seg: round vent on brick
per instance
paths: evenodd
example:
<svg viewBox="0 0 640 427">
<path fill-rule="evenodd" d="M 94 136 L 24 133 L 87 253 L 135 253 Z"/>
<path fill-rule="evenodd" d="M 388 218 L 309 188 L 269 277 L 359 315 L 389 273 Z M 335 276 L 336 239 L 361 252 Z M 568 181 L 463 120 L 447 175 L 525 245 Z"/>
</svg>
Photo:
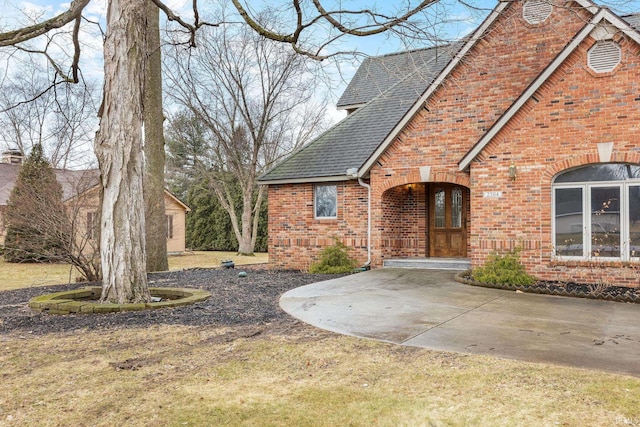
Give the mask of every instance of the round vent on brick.
<svg viewBox="0 0 640 427">
<path fill-rule="evenodd" d="M 606 41 L 598 41 L 588 52 L 588 66 L 594 71 L 598 73 L 603 73 L 613 71 L 617 65 L 621 62 L 621 49 L 619 45 L 613 41 L 608 40 Z"/>
<path fill-rule="evenodd" d="M 553 10 L 553 6 L 550 1 L 538 0 L 530 0 L 526 1 L 523 7 L 523 17 L 528 23 L 533 24 L 538 24 L 544 22 L 551 14 Z"/>
</svg>

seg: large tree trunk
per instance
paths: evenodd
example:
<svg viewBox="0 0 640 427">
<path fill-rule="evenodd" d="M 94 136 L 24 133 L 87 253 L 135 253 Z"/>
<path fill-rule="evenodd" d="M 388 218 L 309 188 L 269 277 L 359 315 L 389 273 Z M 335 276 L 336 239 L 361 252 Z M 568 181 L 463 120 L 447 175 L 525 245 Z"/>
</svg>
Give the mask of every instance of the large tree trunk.
<svg viewBox="0 0 640 427">
<path fill-rule="evenodd" d="M 102 301 L 110 301 L 120 303 L 150 301 L 146 275 L 144 204 L 143 195 L 143 158 L 142 154 L 143 92 L 147 49 L 146 42 L 146 13 L 144 0 L 109 0 L 108 5 L 106 38 L 104 44 L 104 96 L 101 112 L 100 127 L 96 137 L 95 151 L 99 161 L 103 190 L 101 218 L 101 258 L 103 277 Z"/>
<path fill-rule="evenodd" d="M 144 109 L 145 137 L 144 145 L 145 161 L 144 188 L 145 208 L 147 271 L 168 271 L 167 249 L 166 242 L 167 235 L 164 196 L 164 174 L 165 158 L 163 126 L 162 81 L 159 18 L 159 8 L 150 0 L 146 0 L 148 61 L 145 73 Z"/>
</svg>

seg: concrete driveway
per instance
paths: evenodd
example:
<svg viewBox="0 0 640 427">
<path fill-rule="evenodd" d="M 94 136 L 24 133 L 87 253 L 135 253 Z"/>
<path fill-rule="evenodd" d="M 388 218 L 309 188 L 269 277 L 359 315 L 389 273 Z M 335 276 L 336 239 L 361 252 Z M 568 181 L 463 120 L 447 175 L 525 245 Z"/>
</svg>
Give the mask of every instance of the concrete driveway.
<svg viewBox="0 0 640 427">
<path fill-rule="evenodd" d="M 506 358 L 566 365 L 628 374 L 640 377 L 640 305 L 521 293 L 475 287 L 455 282 L 453 271 L 384 268 L 304 286 L 287 292 L 280 298 L 280 305 L 289 314 L 309 324 L 338 333 L 429 349 L 491 355 Z"/>
</svg>

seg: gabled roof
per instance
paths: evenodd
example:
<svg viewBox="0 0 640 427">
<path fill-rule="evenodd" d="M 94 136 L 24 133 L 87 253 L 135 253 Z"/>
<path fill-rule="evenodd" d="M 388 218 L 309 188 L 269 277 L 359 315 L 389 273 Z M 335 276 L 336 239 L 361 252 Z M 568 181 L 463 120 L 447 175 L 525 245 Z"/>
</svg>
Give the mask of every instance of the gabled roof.
<svg viewBox="0 0 640 427">
<path fill-rule="evenodd" d="M 312 178 L 317 181 L 345 180 L 347 169 L 360 167 L 380 144 L 407 114 L 418 98 L 430 86 L 434 79 L 444 68 L 459 48 L 460 43 L 446 46 L 428 48 L 418 52 L 414 51 L 393 55 L 393 63 L 411 66 L 405 77 L 392 85 L 365 105 L 335 125 L 312 142 L 302 148 L 274 167 L 259 179 L 262 184 L 281 182 L 307 182 Z M 391 56 L 383 60 L 389 62 Z"/>
<path fill-rule="evenodd" d="M 61 184 L 64 201 L 83 193 L 91 188 L 96 186 L 99 182 L 100 173 L 97 169 L 76 171 L 63 169 L 54 169 L 57 181 Z M 6 205 L 17 180 L 21 164 L 16 164 L 0 163 L 0 206 Z"/>
<path fill-rule="evenodd" d="M 7 205 L 10 196 L 18 176 L 19 169 L 19 165 L 0 163 L 0 206 Z"/>
<path fill-rule="evenodd" d="M 459 164 L 459 170 L 465 170 L 480 153 L 491 140 L 510 120 L 525 104 L 530 98 L 550 77 L 562 64 L 566 59 L 579 45 L 585 38 L 598 28 L 598 25 L 605 21 L 614 26 L 619 30 L 623 32 L 637 43 L 640 44 L 640 34 L 637 29 L 630 25 L 632 23 L 636 24 L 640 23 L 640 15 L 631 15 L 624 18 L 620 18 L 607 9 L 600 9 L 573 39 L 556 57 L 515 101 L 511 106 L 494 124 L 487 132 L 462 159 Z"/>
<path fill-rule="evenodd" d="M 190 212 L 191 210 L 192 209 L 174 195 L 167 189 L 165 187 L 164 192 L 166 196 L 167 196 L 177 204 L 186 212 Z"/>
<path fill-rule="evenodd" d="M 509 0 L 502 0 L 467 40 L 447 47 L 446 53 L 439 50 L 432 57 L 436 60 L 422 73 L 418 70 L 390 86 L 379 95 L 366 89 L 365 76 L 381 77 L 381 82 L 374 89 L 382 89 L 387 80 L 389 85 L 396 74 L 381 73 L 377 65 L 370 65 L 362 74 L 363 82 L 357 81 L 352 88 L 348 88 L 338 104 L 344 107 L 364 105 L 311 143 L 301 148 L 261 177 L 259 181 L 263 184 L 332 181 L 348 180 L 347 169 L 357 168 L 357 176 L 365 176 L 397 136 L 488 29 L 510 4 Z M 549 76 L 544 74 L 553 67 L 557 68 L 566 57 L 560 56 L 577 48 L 576 40 L 589 34 L 595 24 L 604 18 L 635 39 L 639 35 L 635 29 L 640 26 L 640 15 L 631 15 L 625 18 L 629 24 L 608 10 L 600 8 L 589 0 L 573 0 L 594 15 L 590 22 L 583 29 L 512 106 L 499 121 L 502 127 L 506 122 L 502 121 L 513 110 L 515 104 L 530 97 L 529 89 L 537 82 L 542 83 Z M 497 122 L 483 138 L 460 163 L 460 169 L 464 170 L 490 139 L 489 134 L 498 124 Z M 399 59 L 390 55 L 384 60 L 394 63 Z"/>
<path fill-rule="evenodd" d="M 54 169 L 57 181 L 61 184 L 63 192 L 63 202 L 84 193 L 96 186 L 100 183 L 100 173 L 98 169 L 80 170 Z"/>
<path fill-rule="evenodd" d="M 346 109 L 360 107 L 382 94 L 405 78 L 410 73 L 424 66 L 429 67 L 434 58 L 435 49 L 421 49 L 417 50 L 395 53 L 374 57 L 367 57 L 361 64 L 336 105 L 337 109 Z"/>
</svg>

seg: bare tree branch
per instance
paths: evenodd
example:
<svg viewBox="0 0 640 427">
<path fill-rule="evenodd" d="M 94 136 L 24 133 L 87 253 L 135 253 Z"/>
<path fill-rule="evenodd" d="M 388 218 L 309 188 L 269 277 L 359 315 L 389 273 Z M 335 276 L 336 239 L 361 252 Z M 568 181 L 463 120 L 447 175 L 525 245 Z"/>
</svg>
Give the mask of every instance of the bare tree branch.
<svg viewBox="0 0 640 427">
<path fill-rule="evenodd" d="M 60 28 L 73 21 L 80 18 L 83 10 L 91 0 L 73 0 L 66 11 L 57 16 L 43 22 L 16 30 L 3 33 L 0 33 L 0 47 L 8 46 L 12 46 L 25 41 L 30 40 L 47 33 L 54 29 Z"/>
</svg>

